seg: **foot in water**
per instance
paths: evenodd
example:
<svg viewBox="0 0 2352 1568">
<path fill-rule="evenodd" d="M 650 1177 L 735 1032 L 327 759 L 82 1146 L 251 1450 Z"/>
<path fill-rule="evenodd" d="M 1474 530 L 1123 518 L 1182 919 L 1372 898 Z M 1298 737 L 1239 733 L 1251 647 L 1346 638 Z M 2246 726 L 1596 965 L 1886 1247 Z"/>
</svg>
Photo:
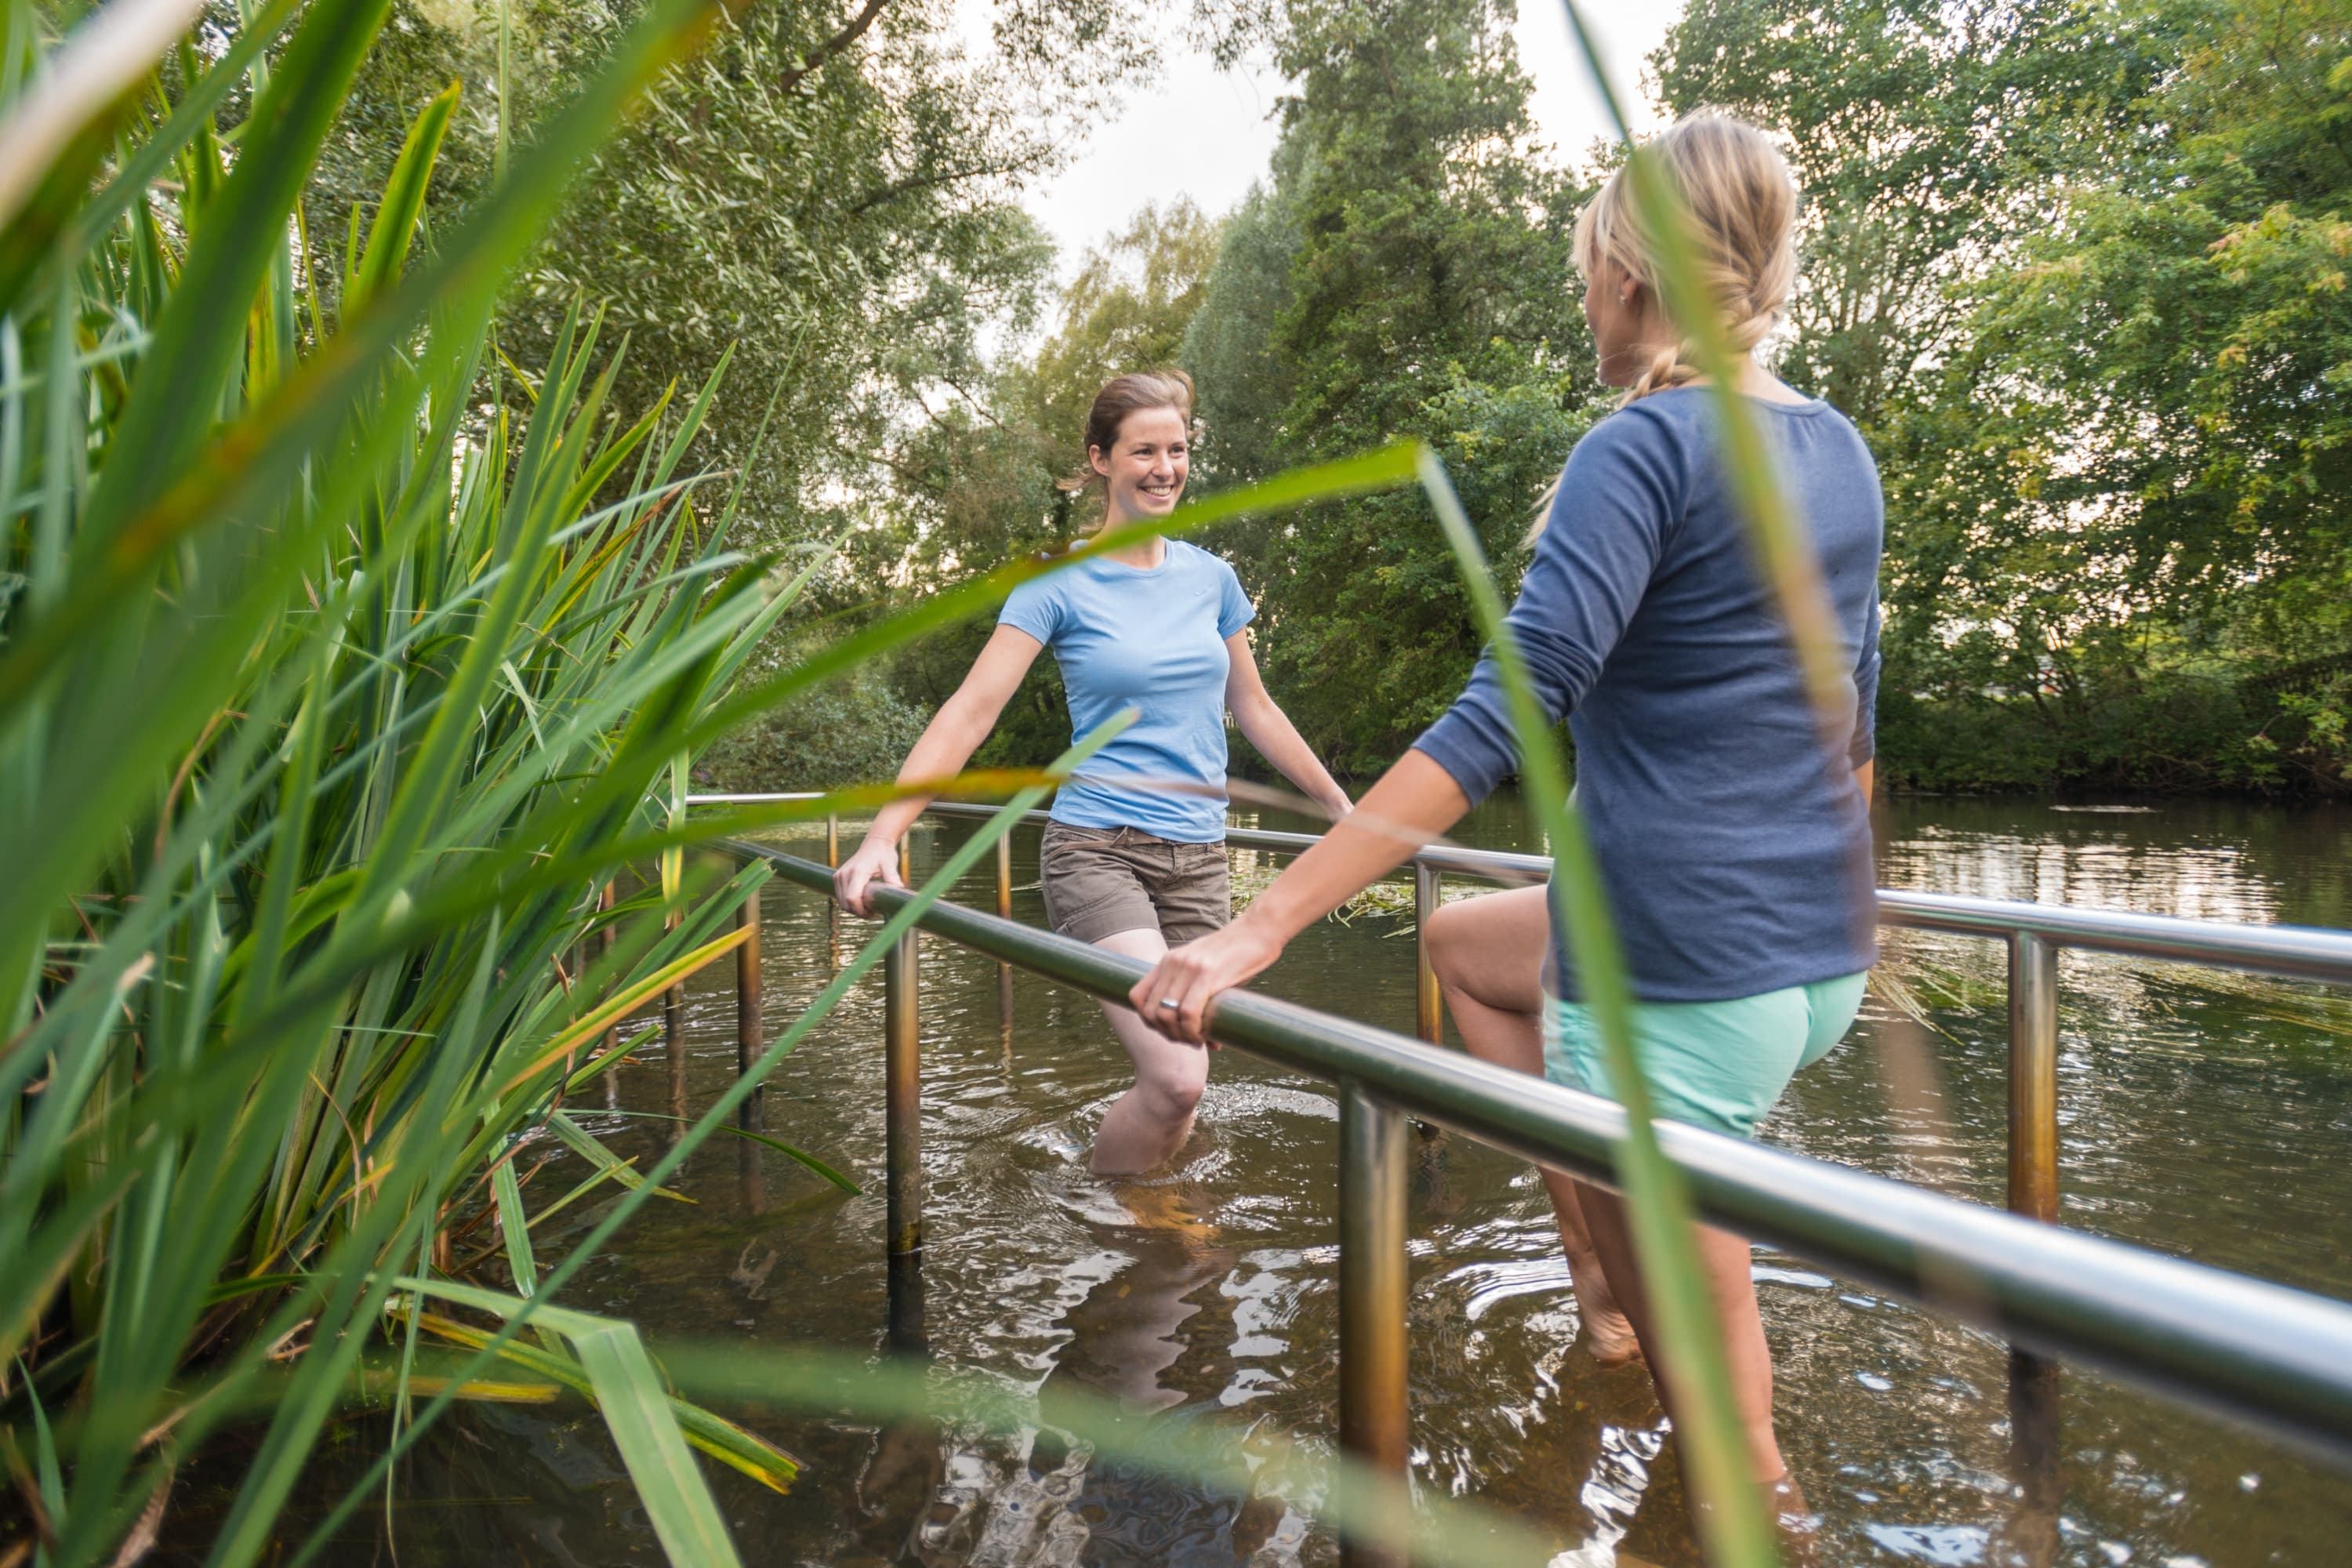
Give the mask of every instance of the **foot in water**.
<svg viewBox="0 0 2352 1568">
<path fill-rule="evenodd" d="M 1579 1341 L 1602 1370 L 1612 1370 L 1643 1362 L 1643 1352 L 1631 1322 L 1618 1306 L 1595 1260 L 1585 1268 L 1571 1266 L 1571 1285 L 1577 1302 L 1581 1331 Z"/>
<path fill-rule="evenodd" d="M 1643 1354 L 1638 1341 L 1621 1317 L 1618 1329 L 1613 1331 L 1604 1329 L 1597 1331 L 1589 1319 L 1577 1341 L 1602 1371 L 1614 1371 L 1644 1363 Z"/>
</svg>

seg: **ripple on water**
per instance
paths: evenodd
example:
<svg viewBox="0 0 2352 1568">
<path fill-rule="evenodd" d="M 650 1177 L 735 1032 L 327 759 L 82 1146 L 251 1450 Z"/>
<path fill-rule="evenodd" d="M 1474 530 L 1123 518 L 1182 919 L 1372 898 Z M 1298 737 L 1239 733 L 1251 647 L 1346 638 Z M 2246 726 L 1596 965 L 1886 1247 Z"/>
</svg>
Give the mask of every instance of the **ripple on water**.
<svg viewBox="0 0 2352 1568">
<path fill-rule="evenodd" d="M 1935 1568 L 1969 1568 L 1985 1561 L 1990 1540 L 1990 1531 L 1975 1526 L 1873 1524 L 1864 1526 L 1864 1533 L 1881 1548 L 1902 1560 L 1931 1564 Z"/>
<path fill-rule="evenodd" d="M 944 1564 L 1330 1563 L 1337 1551 L 1282 1436 L 1311 1455 L 1329 1444 L 1335 1406 L 1336 1107 L 1328 1090 L 1233 1051 L 1218 1054 L 1189 1158 L 1169 1180 L 1107 1184 L 1086 1169 L 1092 1132 L 1129 1073 L 1092 1005 L 1024 976 L 1000 1026 L 994 964 L 924 944 L 928 1315 L 934 1355 L 1027 1391 L 1068 1385 L 1128 1403 L 1130 1431 L 1208 1430 L 1235 1458 L 1233 1485 L 1172 1484 L 1051 1433 L 903 1428 L 730 1409 L 811 1461 L 792 1498 L 725 1490 L 741 1540 L 778 1564 L 923 1560 Z M 2352 1253 L 2310 1246 L 2352 1216 L 2352 1005 L 2340 994 L 2069 953 L 2062 963 L 2063 1184 L 2068 1223 L 2352 1298 Z M 1644 1373 L 1600 1371 L 1575 1345 L 1576 1312 L 1545 1195 L 1526 1165 L 1451 1135 L 1413 1144 L 1412 1344 L 1417 1474 L 1433 1489 L 1512 1512 L 1553 1542 L 1559 1568 L 1697 1561 L 1680 1523 L 1680 1468 Z M 1753 1264 L 1776 1358 L 1782 1447 L 1824 1517 L 1824 1562 L 1993 1564 L 2008 1552 L 2006 1346 L 1978 1331 L 1767 1247 Z M 816 1340 L 872 1352 L 883 1319 L 879 984 L 868 983 L 810 1037 L 768 1091 L 769 1131 L 850 1171 L 867 1189 L 854 1199 L 767 1155 L 757 1205 L 744 1197 L 734 1149 L 697 1155 L 678 1182 L 697 1205 L 659 1205 L 575 1287 L 581 1307 L 630 1311 L 654 1340 L 730 1335 L 751 1346 Z M 2012 804 L 1898 803 L 1882 883 L 2231 919 L 2352 921 L 2352 822 L 2323 835 L 2257 816 L 2039 813 Z M 2056 1566 L 2327 1563 L 2342 1560 L 2343 1474 L 2192 1412 L 2075 1371 L 2065 1381 L 2066 1509 L 2049 1526 Z M 1801 1078 L 1765 1130 L 1778 1146 L 2001 1203 L 2006 1101 L 2000 960 L 1993 943 L 1905 936 L 1901 960 L 1931 1005 L 1929 1033 L 1875 1004 L 1847 1046 Z M 1404 1030 L 1413 1016 L 1411 951 L 1373 919 L 1305 932 L 1267 983 L 1273 993 Z M 787 894 L 770 897 L 763 954 L 773 1028 L 829 978 L 823 913 Z M 581 1562 L 652 1560 L 641 1515 L 561 1488 L 530 1538 L 554 1533 Z M 733 997 L 716 970 L 689 984 L 689 1089 L 698 1107 L 732 1075 Z M 628 1156 L 659 1150 L 658 1131 L 590 1105 L 579 1113 Z M 659 1060 L 621 1070 L 621 1110 L 666 1110 Z M 1490 812 L 1470 839 L 1507 847 L 1522 826 Z M 541 1438 L 481 1427 L 525 1463 Z M 557 1194 L 585 1174 L 561 1162 L 540 1179 Z M 1015 879 L 1034 880 L 1034 839 L 1022 840 Z M 517 1432 L 543 1433 L 529 1412 L 500 1415 Z"/>
</svg>

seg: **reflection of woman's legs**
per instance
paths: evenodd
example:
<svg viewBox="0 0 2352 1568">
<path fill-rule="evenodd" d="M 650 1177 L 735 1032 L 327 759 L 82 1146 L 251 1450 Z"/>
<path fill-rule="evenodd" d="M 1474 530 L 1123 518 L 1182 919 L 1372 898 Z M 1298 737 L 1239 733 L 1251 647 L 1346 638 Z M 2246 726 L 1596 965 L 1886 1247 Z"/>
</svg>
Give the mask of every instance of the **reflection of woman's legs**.
<svg viewBox="0 0 2352 1568">
<path fill-rule="evenodd" d="M 1101 1008 L 1134 1066 L 1138 1081 L 1109 1109 L 1097 1132 L 1091 1166 L 1098 1175 L 1141 1173 L 1168 1163 L 1187 1138 L 1207 1079 L 1208 1052 L 1203 1048 L 1170 1040 L 1144 1027 L 1130 1008 L 1104 1003 Z M 1095 942 L 1094 945 L 1153 964 L 1167 952 L 1167 945 L 1155 927 L 1114 932 Z"/>
<path fill-rule="evenodd" d="M 1485 1061 L 1538 1077 L 1543 1075 L 1540 969 L 1549 928 L 1544 888 L 1528 888 L 1446 904 L 1429 918 L 1430 954 L 1450 1014 L 1470 1054 Z M 1612 1289 L 1608 1266 L 1594 1247 L 1580 1206 L 1579 1184 L 1568 1176 L 1543 1171 L 1571 1271 L 1571 1280 L 1592 1352 L 1604 1364 L 1628 1361 L 1639 1352 L 1638 1342 Z"/>
</svg>

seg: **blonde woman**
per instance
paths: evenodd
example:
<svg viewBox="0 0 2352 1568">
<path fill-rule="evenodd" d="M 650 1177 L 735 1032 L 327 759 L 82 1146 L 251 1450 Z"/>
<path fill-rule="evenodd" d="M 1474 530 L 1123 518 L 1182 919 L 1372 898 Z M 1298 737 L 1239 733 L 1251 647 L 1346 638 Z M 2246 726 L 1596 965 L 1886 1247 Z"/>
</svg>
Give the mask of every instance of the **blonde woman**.
<svg viewBox="0 0 2352 1568">
<path fill-rule="evenodd" d="M 1224 833 L 1226 750 L 1224 717 L 1294 785 L 1336 818 L 1349 802 L 1263 687 L 1246 630 L 1255 610 L 1223 559 L 1182 541 L 1157 538 L 1096 554 L 1015 589 L 973 668 L 909 752 L 900 780 L 944 777 L 959 771 L 987 736 L 1039 652 L 1050 647 L 1060 663 L 1076 737 L 1129 706 L 1140 714 L 1056 794 L 1042 847 L 1042 879 L 1050 923 L 1057 932 L 1145 961 L 1223 927 L 1231 916 Z M 1188 475 L 1193 388 L 1182 372 L 1118 376 L 1093 399 L 1085 436 L 1089 468 L 1106 494 L 1105 529 L 1167 517 L 1180 501 Z M 1174 1042 L 1143 1027 L 1126 1007 L 1103 1006 L 1138 1078 L 1106 1114 L 1094 1143 L 1092 1169 L 1104 1175 L 1139 1173 L 1168 1163 L 1187 1138 L 1207 1079 L 1207 1053 L 1198 1042 Z M 898 885 L 896 844 L 925 804 L 919 797 L 888 805 L 835 877 L 837 898 L 855 913 L 868 914 L 871 884 Z"/>
<path fill-rule="evenodd" d="M 1628 388 L 1619 410 L 1596 425 L 1570 457 L 1510 622 L 1550 716 L 1569 715 L 1577 746 L 1579 801 L 1633 973 L 1640 1055 L 1661 1115 L 1746 1137 L 1798 1069 L 1824 1053 L 1852 1024 L 1874 953 L 1867 873 L 1882 499 L 1874 463 L 1853 426 L 1832 408 L 1790 389 L 1748 357 L 1783 312 L 1794 279 L 1792 178 L 1769 138 L 1732 117 L 1705 112 L 1681 121 L 1650 143 L 1688 205 L 1704 276 L 1739 357 L 1734 386 L 1770 435 L 1782 479 L 1818 552 L 1852 663 L 1850 748 L 1832 771 L 1775 600 L 1757 570 L 1722 463 L 1713 392 L 1700 386 L 1685 332 L 1661 308 L 1654 251 L 1619 174 L 1581 214 L 1575 239 L 1602 381 Z M 1198 1040 L 1211 998 L 1272 964 L 1289 938 L 1404 858 L 1393 832 L 1343 822 L 1223 931 L 1171 953 L 1131 994 L 1139 1011 L 1176 1039 Z M 1486 662 L 1455 704 L 1361 801 L 1360 822 L 1441 833 L 1516 767 L 1515 746 L 1496 672 Z M 1707 1229 L 1701 1241 L 1758 1479 L 1786 1484 L 1771 1420 L 1771 1367 L 1742 1237 Z M 1556 931 L 1548 948 L 1542 1065 L 1555 1081 L 1611 1093 L 1591 1021 Z M 1662 1365 L 1622 1212 L 1615 1195 L 1581 1184 L 1574 1194 L 1602 1268 L 1672 1405 L 1674 1368 Z M 1535 995 L 1516 971 L 1491 993 L 1505 1013 Z M 1498 955 L 1524 966 L 1532 954 L 1525 943 Z"/>
</svg>

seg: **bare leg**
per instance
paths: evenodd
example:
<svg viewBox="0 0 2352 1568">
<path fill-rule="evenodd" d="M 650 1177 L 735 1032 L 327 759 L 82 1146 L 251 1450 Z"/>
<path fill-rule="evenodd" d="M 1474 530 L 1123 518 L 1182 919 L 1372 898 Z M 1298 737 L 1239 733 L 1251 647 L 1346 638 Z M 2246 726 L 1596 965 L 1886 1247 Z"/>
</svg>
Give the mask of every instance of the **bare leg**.
<svg viewBox="0 0 2352 1568">
<path fill-rule="evenodd" d="M 1144 1027 L 1130 1008 L 1102 1003 L 1102 1010 L 1136 1068 L 1137 1081 L 1108 1111 L 1098 1131 L 1092 1157 L 1092 1170 L 1101 1175 L 1134 1174 L 1164 1165 L 1181 1147 L 1192 1130 L 1194 1112 L 1207 1080 L 1208 1053 L 1204 1048 L 1171 1041 Z M 1168 951 L 1158 929 L 1144 928 L 1112 933 L 1093 945 L 1152 964 Z"/>
<path fill-rule="evenodd" d="M 1727 1352 L 1736 1406 L 1745 1432 L 1756 1479 L 1769 1486 L 1787 1481 L 1787 1467 L 1779 1449 L 1772 1422 L 1772 1368 L 1750 1270 L 1750 1246 L 1745 1238 L 1712 1226 L 1698 1226 L 1695 1236 Z M 1580 1184 L 1580 1201 L 1593 1239 L 1644 1349 L 1670 1414 L 1676 1410 L 1673 1371 L 1659 1351 L 1621 1198 L 1589 1184 Z"/>
<path fill-rule="evenodd" d="M 1429 923 L 1430 951 L 1447 1008 L 1470 1054 L 1482 1060 L 1538 1077 L 1542 1075 L 1540 970 L 1549 927 L 1544 889 L 1529 888 L 1464 900 L 1433 911 Z M 1641 1346 L 1611 1287 L 1607 1266 L 1596 1251 L 1579 1204 L 1579 1182 L 1557 1173 L 1542 1170 L 1571 1271 L 1571 1281 L 1592 1352 L 1603 1365 L 1622 1364 L 1641 1355 Z"/>
</svg>

